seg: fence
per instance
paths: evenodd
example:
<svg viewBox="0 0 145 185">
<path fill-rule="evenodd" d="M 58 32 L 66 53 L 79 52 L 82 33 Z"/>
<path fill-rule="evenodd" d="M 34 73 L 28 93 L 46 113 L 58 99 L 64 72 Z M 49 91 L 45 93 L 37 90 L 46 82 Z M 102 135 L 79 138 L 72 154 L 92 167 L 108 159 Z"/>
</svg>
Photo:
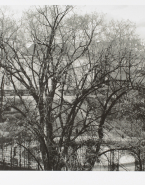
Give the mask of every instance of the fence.
<svg viewBox="0 0 145 185">
<path fill-rule="evenodd" d="M 37 155 L 37 160 L 41 160 L 40 159 L 40 156 L 39 159 L 38 159 L 38 155 L 40 155 L 40 152 L 38 152 L 39 145 L 36 146 L 36 141 L 34 146 L 34 143 L 27 142 L 23 143 L 24 147 L 15 143 L 13 142 L 15 141 L 11 141 L 9 142 L 1 143 L 0 146 L 0 169 L 11 170 L 40 170 L 40 166 L 31 153 L 32 153 L 32 149 L 34 154 L 34 152 L 36 153 L 35 158 Z M 42 163 L 40 161 L 38 162 Z"/>
<path fill-rule="evenodd" d="M 138 171 L 139 169 L 139 162 L 134 159 L 134 161 L 128 161 L 127 163 L 128 158 L 123 164 L 121 161 L 121 157 L 130 155 L 128 151 L 114 150 L 108 152 L 99 157 L 95 157 L 95 153 L 92 150 L 95 149 L 93 145 L 90 151 L 87 146 L 88 145 L 84 145 L 79 147 L 76 145 L 75 147 L 73 146 L 69 148 L 68 157 L 68 159 L 67 163 L 69 164 L 69 168 L 67 170 L 71 170 L 75 171 L 80 170 L 85 170 L 84 165 L 86 163 L 86 159 L 89 157 L 91 159 L 95 158 L 95 164 L 92 170 L 95 171 L 124 171 L 122 170 L 129 171 Z M 24 148 L 23 146 L 17 144 L 12 140 L 3 141 L 3 143 L 1 139 L 0 148 L 0 170 L 41 170 L 40 164 L 43 168 L 41 153 L 40 155 L 39 143 L 32 141 L 23 143 Z M 142 163 L 142 170 L 145 171 L 145 161 L 143 158 Z M 104 145 L 101 149 L 102 152 L 109 149 L 105 146 Z M 66 170 L 64 167 L 63 170 Z M 33 157 L 35 156 L 36 158 Z"/>
</svg>

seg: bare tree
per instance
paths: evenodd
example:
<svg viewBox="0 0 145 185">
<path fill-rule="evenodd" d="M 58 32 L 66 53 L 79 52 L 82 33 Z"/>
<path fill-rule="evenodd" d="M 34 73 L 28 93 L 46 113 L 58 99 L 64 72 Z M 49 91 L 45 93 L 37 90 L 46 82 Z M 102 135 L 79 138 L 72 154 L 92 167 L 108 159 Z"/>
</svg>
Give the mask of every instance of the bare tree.
<svg viewBox="0 0 145 185">
<path fill-rule="evenodd" d="M 97 43 L 97 48 L 101 49 L 94 58 L 97 62 L 97 67 L 94 71 L 98 81 L 102 81 L 102 86 L 94 91 L 94 97 L 86 99 L 91 110 L 93 116 L 96 117 L 96 122 L 98 123 L 98 127 L 96 131 L 98 135 L 98 139 L 95 145 L 95 149 L 93 144 L 92 149 L 94 159 L 90 153 L 90 157 L 88 156 L 89 163 L 88 165 L 88 169 L 91 170 L 96 160 L 100 154 L 101 150 L 101 145 L 104 144 L 104 132 L 107 128 L 109 134 L 113 127 L 117 127 L 119 125 L 113 125 L 113 121 L 117 119 L 119 123 L 119 118 L 116 117 L 121 110 L 123 105 L 126 105 L 126 101 L 127 97 L 131 95 L 136 88 L 143 82 L 143 78 L 138 74 L 138 69 L 142 62 L 144 58 L 142 55 L 141 48 L 143 48 L 140 43 L 139 39 L 135 36 L 133 31 L 134 29 L 130 23 L 126 22 L 119 22 L 115 24 L 110 22 L 111 28 L 110 33 L 107 29 L 107 34 L 108 35 L 106 42 L 101 43 Z M 118 149 L 124 150 L 124 146 L 123 146 Z M 128 147 L 129 151 L 131 149 L 130 144 Z M 132 150 L 134 147 L 132 145 Z M 111 141 L 108 141 L 109 144 Z M 99 48 L 99 44 L 101 47 Z M 106 47 L 103 46 L 106 45 Z"/>
<path fill-rule="evenodd" d="M 42 7 L 37 7 L 26 12 L 24 17 L 23 24 L 18 27 L 14 22 L 10 20 L 10 32 L 7 37 L 2 34 L 7 32 L 2 30 L 1 45 L 1 61 L 0 65 L 4 72 L 10 80 L 10 85 L 20 102 L 19 106 L 14 104 L 12 101 L 7 104 L 17 110 L 23 117 L 21 124 L 17 124 L 17 128 L 25 129 L 33 134 L 35 139 L 39 141 L 43 162 L 44 170 L 61 170 L 64 166 L 66 170 L 71 168 L 70 156 L 75 158 L 74 155 L 78 148 L 85 144 L 84 139 L 89 134 L 92 138 L 97 137 L 95 144 L 95 156 L 88 166 L 82 165 L 78 162 L 78 168 L 75 170 L 82 169 L 91 170 L 99 153 L 103 140 L 103 135 L 105 123 L 113 108 L 118 106 L 118 102 L 127 92 L 131 90 L 136 78 L 136 67 L 141 60 L 139 55 L 132 44 L 135 39 L 135 44 L 139 42 L 133 33 L 132 25 L 125 22 L 118 23 L 116 28 L 113 21 L 108 27 L 104 24 L 104 20 L 102 15 L 95 14 L 82 16 L 73 13 L 73 6 L 46 6 Z M 91 135 L 90 129 L 95 123 L 94 135 Z M 25 34 L 24 43 L 22 39 L 22 29 Z M 27 93 L 31 96 L 23 96 L 22 91 Z M 91 96 L 94 98 L 96 102 L 90 102 Z M 31 45 L 28 49 L 25 44 L 30 43 Z M 72 92 L 74 96 L 66 96 L 71 94 Z"/>
<path fill-rule="evenodd" d="M 19 108 L 14 105 L 10 105 L 20 111 L 25 118 L 26 126 L 36 134 L 40 143 L 44 167 L 45 170 L 55 170 L 60 169 L 59 164 L 60 156 L 60 151 L 64 146 L 63 156 L 65 158 L 71 138 L 72 133 L 74 126 L 74 121 L 81 105 L 85 97 L 76 97 L 72 104 L 64 101 L 63 93 L 65 86 L 65 80 L 68 75 L 66 72 L 74 68 L 73 63 L 84 55 L 93 39 L 96 28 L 101 26 L 102 18 L 98 16 L 92 18 L 88 16 L 84 17 L 79 15 L 77 19 L 81 24 L 84 20 L 88 26 L 84 25 L 74 29 L 68 25 L 68 17 L 66 20 L 66 15 L 74 8 L 70 6 L 46 6 L 42 8 L 40 7 L 33 11 L 27 13 L 28 20 L 27 24 L 28 28 L 26 32 L 32 44 L 31 48 L 27 49 L 16 45 L 17 39 L 13 40 L 7 40 L 3 39 L 1 48 L 4 55 L 1 62 L 1 66 L 10 78 L 10 81 L 13 88 L 23 105 Z M 30 110 L 30 102 L 25 102 L 19 91 L 20 84 L 28 90 L 32 98 L 31 113 Z M 59 143 L 54 141 L 58 133 L 60 137 Z M 76 39 L 72 40 L 72 37 L 77 33 Z M 20 33 L 15 29 L 15 35 L 17 31 L 18 37 Z M 57 91 L 61 86 L 62 88 L 61 92 Z M 65 113 L 65 120 L 62 118 Z M 91 29 L 88 27 L 91 26 Z"/>
</svg>

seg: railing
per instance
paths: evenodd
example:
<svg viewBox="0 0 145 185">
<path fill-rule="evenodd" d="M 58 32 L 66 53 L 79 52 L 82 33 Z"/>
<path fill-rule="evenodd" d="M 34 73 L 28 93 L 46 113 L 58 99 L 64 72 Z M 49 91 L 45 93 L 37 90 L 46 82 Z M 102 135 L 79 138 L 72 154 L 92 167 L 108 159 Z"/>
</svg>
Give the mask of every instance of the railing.
<svg viewBox="0 0 145 185">
<path fill-rule="evenodd" d="M 18 145 L 11 144 L 11 143 L 8 144 L 4 143 L 6 144 L 1 144 L 0 153 L 0 170 L 40 170 L 40 168 L 36 160 L 32 157 L 30 153 L 22 147 Z"/>
<path fill-rule="evenodd" d="M 25 171 L 33 171 L 36 169 L 33 169 L 25 167 L 20 167 L 16 165 L 17 166 L 13 165 L 12 167 L 11 163 L 8 163 L 4 161 L 0 161 L 0 170 L 11 170 L 22 171 L 20 170 Z"/>
<path fill-rule="evenodd" d="M 38 163 L 29 152 L 22 147 L 18 145 L 14 144 L 15 143 L 11 141 L 3 142 L 1 140 L 0 149 L 0 170 L 41 170 L 40 166 Z M 129 170 L 133 171 L 138 170 L 138 164 L 137 162 L 133 163 L 134 162 L 123 163 L 123 164 L 119 162 L 120 157 L 126 155 L 127 155 L 127 151 L 114 150 L 114 151 L 107 152 L 104 156 L 107 156 L 104 158 L 98 157 L 95 157 L 95 164 L 93 168 L 93 171 L 120 171 L 124 170 L 128 171 Z M 82 170 L 87 158 L 87 157 L 94 158 L 95 153 L 94 153 L 90 150 L 88 150 L 87 141 L 86 144 L 81 146 L 78 149 L 78 145 L 70 147 L 69 157 L 69 161 L 67 161 L 69 164 L 69 170 Z M 36 146 L 39 150 L 38 144 L 36 142 L 31 144 L 25 141 L 26 142 L 22 144 L 28 148 L 36 148 Z M 38 150 L 34 150 L 37 152 L 33 155 L 37 156 L 37 160 L 40 152 Z M 41 162 L 41 155 L 39 158 L 39 163 L 43 166 Z M 145 170 L 144 165 L 144 161 L 143 164 L 143 170 Z M 93 149 L 93 145 L 92 147 L 89 149 Z M 109 149 L 104 149 L 107 150 Z"/>
</svg>

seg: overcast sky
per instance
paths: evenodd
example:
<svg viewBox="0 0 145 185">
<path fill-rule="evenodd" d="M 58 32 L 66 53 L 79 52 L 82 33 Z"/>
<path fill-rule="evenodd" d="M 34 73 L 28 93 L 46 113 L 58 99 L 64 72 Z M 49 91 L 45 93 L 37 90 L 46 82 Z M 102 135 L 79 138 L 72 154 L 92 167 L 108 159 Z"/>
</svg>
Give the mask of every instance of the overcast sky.
<svg viewBox="0 0 145 185">
<path fill-rule="evenodd" d="M 115 6 L 111 5 L 105 5 L 101 6 L 97 5 L 99 6 L 86 6 L 85 9 L 89 11 L 94 11 L 106 13 L 108 18 L 109 19 L 113 18 L 114 19 L 122 20 L 122 19 L 126 20 L 128 19 L 133 22 L 136 23 L 136 27 L 137 27 L 136 31 L 139 36 L 144 39 L 145 39 L 145 5 L 119 5 Z"/>
<path fill-rule="evenodd" d="M 136 23 L 137 28 L 136 31 L 139 36 L 143 39 L 145 39 L 145 4 L 141 5 L 135 4 L 137 5 L 132 5 L 133 3 L 130 5 L 113 5 L 110 3 L 109 5 L 82 5 L 79 7 L 81 11 L 79 12 L 90 12 L 95 11 L 103 13 L 107 14 L 106 15 L 106 16 L 109 20 L 113 18 L 114 19 L 119 20 L 123 19 L 126 20 L 128 19 L 133 22 Z M 22 11 L 27 9 L 31 6 L 29 5 L 9 5 L 11 9 L 15 11 L 16 12 L 18 17 L 21 15 Z M 38 4 L 42 4 L 38 2 L 40 1 L 34 1 L 39 3 Z M 32 4 L 36 4 L 33 2 L 32 0 Z M 64 3 L 62 4 L 68 4 L 66 3 L 68 2 Z M 87 4 L 86 2 L 88 1 L 85 1 L 86 4 Z M 45 3 L 48 4 L 48 3 L 49 2 Z M 23 0 L 22 2 L 24 2 Z M 55 2 L 54 4 L 56 4 Z"/>
</svg>

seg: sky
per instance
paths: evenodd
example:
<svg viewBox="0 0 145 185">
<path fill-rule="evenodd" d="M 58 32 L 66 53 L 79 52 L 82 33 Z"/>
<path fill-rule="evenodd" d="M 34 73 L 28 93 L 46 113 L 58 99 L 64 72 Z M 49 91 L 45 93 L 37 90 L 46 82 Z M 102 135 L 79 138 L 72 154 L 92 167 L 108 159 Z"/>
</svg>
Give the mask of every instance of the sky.
<svg viewBox="0 0 145 185">
<path fill-rule="evenodd" d="M 30 8 L 30 5 L 39 4 L 50 4 L 53 2 L 53 4 L 59 4 L 62 2 L 62 4 L 72 4 L 76 3 L 78 6 L 79 4 L 78 11 L 85 13 L 86 12 L 88 13 L 93 12 L 97 11 L 95 12 L 105 13 L 108 20 L 114 19 L 117 20 L 128 20 L 128 19 L 136 24 L 136 32 L 144 41 L 145 39 L 145 2 L 143 3 L 142 1 L 138 0 L 139 1 L 134 1 L 122 0 L 122 2 L 121 4 L 117 4 L 116 2 L 111 0 L 107 1 L 105 1 L 103 0 L 96 4 L 93 0 L 88 1 L 83 1 L 83 3 L 82 4 L 77 2 L 77 1 L 59 1 L 59 3 L 56 1 L 54 0 L 54 1 L 47 2 L 49 1 L 35 1 L 29 0 L 31 1 L 21 1 L 22 4 L 18 4 L 18 2 L 11 4 L 13 3 L 7 3 L 11 9 L 15 12 L 17 17 L 20 17 L 22 14 L 23 10 L 28 10 L 26 9 Z M 84 2 L 85 4 L 85 5 L 83 4 Z M 92 4 L 94 5 L 89 5 Z M 6 0 L 8 1 L 10 0 Z"/>
<path fill-rule="evenodd" d="M 145 39 L 145 5 L 100 5 L 102 6 L 97 5 L 95 6 L 86 6 L 84 9 L 89 12 L 90 11 L 95 11 L 105 13 L 107 18 L 111 20 L 111 19 L 120 20 L 130 20 L 130 21 L 135 23 L 136 25 L 136 33 L 143 39 Z"/>
</svg>

